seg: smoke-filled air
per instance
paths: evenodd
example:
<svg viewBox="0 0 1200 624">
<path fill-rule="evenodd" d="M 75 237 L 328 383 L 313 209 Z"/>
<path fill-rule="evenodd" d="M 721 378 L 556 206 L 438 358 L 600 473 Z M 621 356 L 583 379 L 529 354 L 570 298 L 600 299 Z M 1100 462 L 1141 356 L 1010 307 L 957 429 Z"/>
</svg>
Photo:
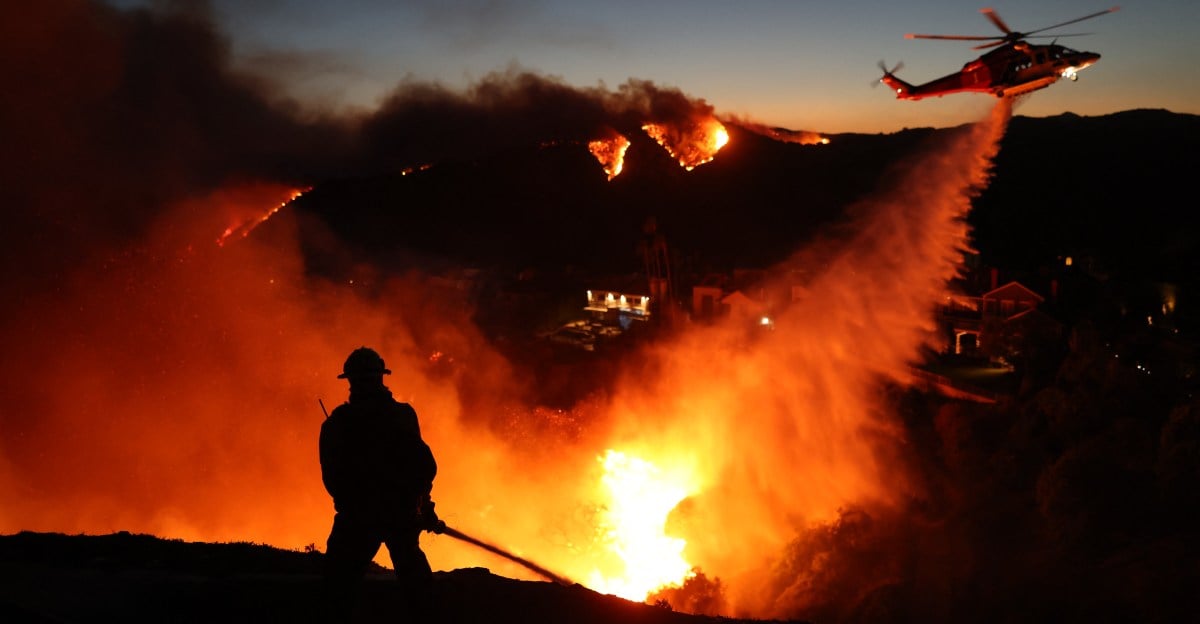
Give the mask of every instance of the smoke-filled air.
<svg viewBox="0 0 1200 624">
<path fill-rule="evenodd" d="M 346 398 L 340 363 L 356 346 L 371 345 L 387 359 L 392 392 L 415 407 L 440 467 L 433 496 L 445 521 L 589 587 L 638 600 L 662 596 L 680 610 L 755 617 L 851 618 L 875 588 L 904 583 L 921 574 L 910 545 L 937 530 L 897 520 L 927 493 L 892 391 L 908 385 L 910 368 L 933 343 L 932 307 L 970 244 L 964 217 L 987 176 L 1010 112 L 1005 105 L 892 170 L 880 189 L 846 210 L 846 219 L 784 263 L 808 269 L 792 304 L 767 333 L 734 322 L 692 327 L 648 347 L 638 367 L 567 410 L 525 401 L 539 379 L 523 378 L 472 322 L 471 310 L 441 293 L 419 269 L 396 275 L 361 266 L 359 281 L 323 278 L 308 269 L 289 202 L 323 178 L 351 171 L 397 171 L 466 152 L 544 141 L 576 142 L 594 154 L 610 179 L 618 174 L 629 136 L 646 131 L 687 168 L 703 165 L 728 140 L 710 105 L 674 90 L 634 79 L 622 87 L 579 89 L 518 69 L 488 77 L 463 94 L 432 84 L 401 84 L 379 110 L 354 117 L 297 112 L 265 82 L 230 70 L 226 44 L 203 13 L 174 10 L 124 11 L 64 0 L 30 5 L 46 28 L 36 34 L 9 21 L 2 29 L 3 62 L 31 77 L 30 99 L 6 98 L 0 108 L 5 128 L 16 128 L 0 174 L 9 242 L 3 256 L 10 300 L 2 314 L 4 354 L 0 424 L 0 531 L 143 532 L 188 540 L 261 542 L 288 548 L 323 547 L 333 507 L 321 484 L 316 450 L 323 413 Z M 422 538 L 435 570 L 484 565 L 500 574 L 533 579 L 527 571 L 443 537 Z M 873 548 L 849 547 L 851 531 Z M 460 366 L 438 366 L 449 353 Z"/>
</svg>

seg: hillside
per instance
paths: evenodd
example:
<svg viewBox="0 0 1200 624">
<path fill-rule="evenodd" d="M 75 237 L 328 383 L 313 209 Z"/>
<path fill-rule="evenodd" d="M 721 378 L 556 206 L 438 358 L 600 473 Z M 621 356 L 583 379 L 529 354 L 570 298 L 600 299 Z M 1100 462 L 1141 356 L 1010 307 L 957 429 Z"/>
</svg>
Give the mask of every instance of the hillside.
<svg viewBox="0 0 1200 624">
<path fill-rule="evenodd" d="M 1192 155 L 1200 149 L 1200 116 L 1177 114 L 1162 110 L 1133 110 L 1100 117 L 1081 117 L 1070 113 L 1048 118 L 1015 117 L 996 160 L 994 180 L 978 199 L 971 217 L 979 249 L 996 265 L 1028 270 L 1063 255 L 1094 257 L 1107 272 L 1194 284 L 1200 265 L 1197 243 L 1200 225 L 1188 200 L 1194 169 Z"/>
<path fill-rule="evenodd" d="M 93 536 L 25 533 L 0 537 L 0 621 L 15 624 L 25 622 L 299 622 L 311 621 L 319 604 L 321 553 L 284 551 L 267 546 L 244 543 L 219 544 L 193 543 L 125 533 Z M 738 620 L 687 615 L 663 607 L 640 604 L 597 593 L 578 585 L 571 587 L 499 577 L 482 568 L 435 572 L 436 622 L 511 623 L 586 623 L 701 624 Z M 395 619 L 395 588 L 388 574 L 379 569 L 368 578 L 363 598 L 363 621 Z"/>
<path fill-rule="evenodd" d="M 451 263 L 514 268 L 575 266 L 594 271 L 620 272 L 641 266 L 636 250 L 644 222 L 652 216 L 679 259 L 697 271 L 770 265 L 820 233 L 858 199 L 888 186 L 889 180 L 928 144 L 953 129 L 911 129 L 887 135 L 835 134 L 828 145 L 788 144 L 730 125 L 731 141 L 712 162 L 686 172 L 646 136 L 633 135 L 624 172 L 610 182 L 582 144 L 560 143 L 516 149 L 473 159 L 433 163 L 425 170 L 333 180 L 319 185 L 295 204 L 308 218 L 303 229 L 318 268 L 335 260 L 327 253 L 331 234 L 348 245 L 352 259 L 386 265 Z M 977 199 L 970 221 L 984 263 L 1027 271 L 1067 255 L 1085 255 L 1111 270 L 1145 273 L 1157 279 L 1185 280 L 1196 274 L 1195 224 L 1178 198 L 1189 195 L 1189 155 L 1200 148 L 1200 117 L 1157 110 L 1138 110 L 1097 117 L 1068 114 L 1047 118 L 1014 117 L 1002 144 L 991 183 Z"/>
</svg>

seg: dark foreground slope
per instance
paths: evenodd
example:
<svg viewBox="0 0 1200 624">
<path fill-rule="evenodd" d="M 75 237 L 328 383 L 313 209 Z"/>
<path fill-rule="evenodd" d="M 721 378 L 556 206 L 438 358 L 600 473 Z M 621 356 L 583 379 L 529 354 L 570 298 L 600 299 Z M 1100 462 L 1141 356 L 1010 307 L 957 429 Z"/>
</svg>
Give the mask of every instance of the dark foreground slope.
<svg viewBox="0 0 1200 624">
<path fill-rule="evenodd" d="M 0 622 L 312 622 L 319 607 L 321 553 L 285 551 L 262 545 L 192 543 L 124 533 L 99 536 L 23 533 L 0 537 Z M 518 581 L 494 575 L 484 568 L 435 573 L 436 622 L 507 623 L 586 623 L 699 624 L 731 620 L 689 615 L 596 593 L 581 586 L 566 587 L 547 582 Z M 365 584 L 363 621 L 395 621 L 397 598 L 393 582 L 383 573 L 372 575 Z"/>
</svg>

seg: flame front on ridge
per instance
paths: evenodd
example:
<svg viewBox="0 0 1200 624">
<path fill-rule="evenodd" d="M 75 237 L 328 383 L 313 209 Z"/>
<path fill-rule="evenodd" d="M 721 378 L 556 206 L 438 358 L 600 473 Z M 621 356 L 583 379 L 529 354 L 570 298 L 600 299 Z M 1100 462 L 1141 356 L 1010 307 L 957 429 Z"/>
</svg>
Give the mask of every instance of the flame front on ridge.
<svg viewBox="0 0 1200 624">
<path fill-rule="evenodd" d="M 588 143 L 588 149 L 601 164 L 610 181 L 620 174 L 623 169 L 625 153 L 631 143 L 624 135 L 617 134 L 611 138 L 594 140 Z"/>
<path fill-rule="evenodd" d="M 224 246 L 228 239 L 236 234 L 243 238 L 247 237 L 252 230 L 266 221 L 281 209 L 289 204 L 310 190 L 311 187 L 301 189 L 294 189 L 289 192 L 287 197 L 277 205 L 271 208 L 264 214 L 260 216 L 241 223 L 227 227 L 218 238 L 215 243 L 219 246 Z"/>
<path fill-rule="evenodd" d="M 710 117 L 684 128 L 676 127 L 658 123 L 647 123 L 642 126 L 643 130 L 660 145 L 688 171 L 698 166 L 712 161 L 719 150 L 729 142 L 729 135 L 724 125 L 714 118 Z"/>
</svg>

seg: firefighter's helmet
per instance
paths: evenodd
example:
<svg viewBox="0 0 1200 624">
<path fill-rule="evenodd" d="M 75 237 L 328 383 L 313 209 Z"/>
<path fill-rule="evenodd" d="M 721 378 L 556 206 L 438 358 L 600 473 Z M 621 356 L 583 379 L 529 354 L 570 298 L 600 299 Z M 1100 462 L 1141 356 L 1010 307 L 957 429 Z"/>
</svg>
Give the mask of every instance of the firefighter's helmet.
<svg viewBox="0 0 1200 624">
<path fill-rule="evenodd" d="M 342 379 L 381 376 L 391 374 L 390 370 L 386 368 L 384 361 L 380 355 L 372 349 L 364 346 L 353 351 L 347 358 L 343 366 L 343 373 L 337 377 Z"/>
</svg>

